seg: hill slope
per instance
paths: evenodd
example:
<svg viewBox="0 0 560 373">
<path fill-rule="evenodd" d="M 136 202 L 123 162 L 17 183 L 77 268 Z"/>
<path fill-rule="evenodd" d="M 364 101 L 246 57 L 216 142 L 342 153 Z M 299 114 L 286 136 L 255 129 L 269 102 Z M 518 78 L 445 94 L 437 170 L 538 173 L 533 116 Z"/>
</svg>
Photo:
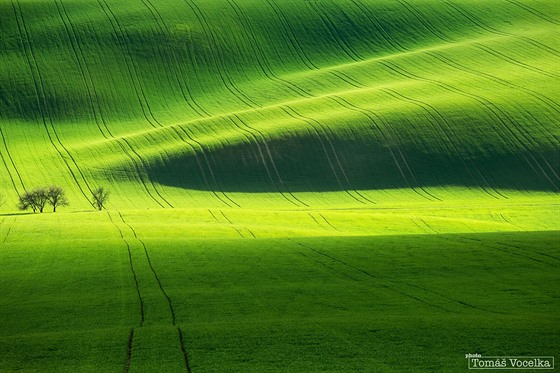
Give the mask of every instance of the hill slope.
<svg viewBox="0 0 560 373">
<path fill-rule="evenodd" d="M 89 190 L 100 184 L 109 186 L 119 207 L 176 207 L 208 204 L 222 206 L 247 205 L 253 199 L 238 192 L 271 193 L 266 201 L 288 206 L 303 206 L 321 203 L 322 196 L 305 193 L 316 191 L 335 192 L 340 203 L 370 204 L 380 200 L 376 190 L 397 189 L 421 199 L 442 200 L 441 188 L 456 187 L 502 199 L 510 190 L 557 192 L 560 188 L 559 133 L 560 52 L 558 7 L 554 1 L 536 1 L 529 5 L 516 1 L 294 1 L 161 1 L 32 1 L 0 1 L 0 88 L 0 184 L 14 203 L 17 193 L 38 185 L 57 183 L 69 188 L 74 207 L 88 207 Z"/>
</svg>

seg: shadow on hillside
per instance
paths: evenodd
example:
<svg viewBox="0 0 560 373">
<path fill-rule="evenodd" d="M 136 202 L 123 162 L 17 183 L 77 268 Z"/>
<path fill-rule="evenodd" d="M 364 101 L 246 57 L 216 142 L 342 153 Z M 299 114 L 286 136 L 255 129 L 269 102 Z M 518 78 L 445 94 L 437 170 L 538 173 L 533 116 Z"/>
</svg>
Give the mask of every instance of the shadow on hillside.
<svg viewBox="0 0 560 373">
<path fill-rule="evenodd" d="M 154 182 L 169 186 L 200 190 L 220 190 L 234 192 L 292 192 L 384 189 L 450 185 L 471 187 L 527 190 L 560 191 L 560 181 L 556 175 L 560 166 L 560 160 L 555 150 L 540 153 L 524 154 L 520 153 L 485 156 L 469 154 L 462 157 L 438 153 L 427 153 L 411 146 L 404 148 L 389 147 L 369 139 L 323 142 L 314 137 L 299 137 L 262 144 L 241 144 L 188 155 L 175 155 L 158 163 L 152 164 L 147 172 Z"/>
</svg>

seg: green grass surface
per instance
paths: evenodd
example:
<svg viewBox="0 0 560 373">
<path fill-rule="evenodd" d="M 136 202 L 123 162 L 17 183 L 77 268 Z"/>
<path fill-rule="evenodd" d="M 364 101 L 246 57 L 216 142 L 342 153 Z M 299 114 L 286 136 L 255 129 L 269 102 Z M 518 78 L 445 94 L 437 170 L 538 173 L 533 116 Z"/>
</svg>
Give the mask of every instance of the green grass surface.
<svg viewBox="0 0 560 373">
<path fill-rule="evenodd" d="M 328 0 L 139 0 L 0 0 L 0 192 L 7 202 L 0 208 L 0 371 L 251 372 L 466 371 L 465 353 L 492 355 L 557 355 L 559 343 L 560 177 L 560 8 L 556 1 L 480 0 Z M 16 213 L 17 194 L 50 183 L 65 187 L 71 204 L 54 214 Z M 91 212 L 90 192 L 100 185 L 111 191 L 107 212 Z"/>
</svg>

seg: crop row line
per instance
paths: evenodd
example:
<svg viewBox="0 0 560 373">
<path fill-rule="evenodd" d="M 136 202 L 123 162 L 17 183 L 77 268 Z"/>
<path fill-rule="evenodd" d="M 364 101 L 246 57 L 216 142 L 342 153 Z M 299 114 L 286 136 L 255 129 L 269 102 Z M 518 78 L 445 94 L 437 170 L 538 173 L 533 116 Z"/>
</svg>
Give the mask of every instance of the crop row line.
<svg viewBox="0 0 560 373">
<path fill-rule="evenodd" d="M 556 56 L 560 56 L 560 52 L 531 38 L 502 31 L 488 25 L 479 19 L 477 19 L 474 15 L 458 5 L 446 0 L 445 3 L 452 8 L 458 13 L 475 25 L 480 28 L 490 33 L 499 35 L 512 37 L 518 39 L 523 40 L 535 46 L 540 49 L 545 50 L 552 54 Z"/>
<path fill-rule="evenodd" d="M 239 89 L 233 81 L 231 77 L 227 72 L 224 63 L 220 58 L 216 56 L 215 50 L 223 54 L 223 49 L 217 41 L 208 21 L 205 16 L 196 3 L 190 0 L 184 0 L 191 9 L 200 23 L 207 40 L 212 42 L 215 48 L 210 48 L 210 54 L 213 64 L 214 64 L 222 82 L 226 88 L 232 95 L 240 100 L 244 104 L 251 108 L 258 107 L 259 105 Z"/>
<path fill-rule="evenodd" d="M 42 74 L 36 58 L 31 37 L 23 16 L 23 12 L 19 0 L 11 0 L 11 3 L 16 22 L 23 46 L 25 55 L 34 85 L 37 106 L 41 114 L 41 118 L 43 126 L 51 144 L 69 170 L 71 175 L 83 196 L 89 201 L 89 197 L 81 183 L 85 183 L 85 188 L 92 192 L 92 189 L 75 159 L 62 142 L 58 134 L 52 121 L 52 116 L 50 115 L 46 101 L 46 93 Z M 77 173 L 83 182 L 78 181 Z M 50 131 L 47 122 L 50 123 L 51 130 Z M 67 156 L 71 160 L 68 162 Z M 58 144 L 57 147 L 54 138 Z M 63 154 L 63 150 L 66 156 Z"/>
<path fill-rule="evenodd" d="M 10 161 L 12 167 L 19 180 L 22 189 L 25 190 L 25 185 L 17 168 L 15 165 L 13 158 L 9 150 L 4 133 L 0 126 L 0 135 L 2 138 L 3 147 Z M 20 191 L 16 185 L 16 182 L 8 164 L 2 151 L 0 151 L 0 156 L 7 172 L 9 178 L 17 194 L 20 194 Z"/>
<path fill-rule="evenodd" d="M 491 102 L 484 99 L 485 104 L 482 104 L 493 111 L 496 115 L 496 118 L 505 126 L 502 127 L 508 131 L 516 140 L 518 144 L 525 148 L 526 152 L 550 183 L 558 190 L 559 186 L 555 182 L 551 180 L 547 173 L 536 159 L 527 146 L 503 120 L 504 117 L 521 135 L 528 142 L 536 143 L 536 140 L 529 135 L 522 127 L 505 112 Z M 491 77 L 487 74 L 474 70 L 470 69 L 435 52 L 430 53 L 430 55 L 434 56 L 461 71 L 465 71 L 473 75 Z M 560 179 L 554 168 L 541 155 L 541 157 L 552 173 L 557 179 Z M 529 165 L 537 175 L 539 172 L 534 167 L 526 155 L 523 155 Z M 507 83 L 501 79 L 494 77 L 494 80 L 500 81 L 507 85 Z M 478 96 L 480 103 L 482 98 Z M 471 94 L 472 98 L 477 96 Z M 532 96 L 534 97 L 538 99 L 538 96 Z M 496 111 L 501 115 L 497 115 Z M 530 89 L 529 92 L 533 92 Z"/>
<path fill-rule="evenodd" d="M 418 180 L 409 165 L 397 141 L 398 136 L 392 129 L 390 125 L 374 112 L 352 104 L 345 99 L 339 96 L 332 96 L 331 99 L 339 105 L 349 110 L 357 112 L 367 117 L 381 135 L 387 147 L 395 165 L 406 184 L 417 194 L 424 198 L 431 200 L 440 200 L 440 199 L 426 190 Z M 410 182 L 398 160 L 392 147 L 394 146 L 399 155 L 404 167 L 412 179 L 413 183 Z M 387 129 L 387 134 L 383 131 L 381 126 L 377 123 L 378 121 L 384 124 L 383 128 Z M 424 194 L 420 193 L 417 189 L 418 187 Z"/>
<path fill-rule="evenodd" d="M 368 199 L 351 186 L 351 184 L 346 174 L 334 147 L 324 126 L 316 120 L 302 115 L 293 108 L 288 105 L 284 105 L 279 107 L 284 113 L 293 118 L 304 122 L 315 132 L 317 140 L 319 141 L 335 178 L 340 187 L 353 199 L 362 204 L 366 204 L 364 200 L 372 204 L 376 203 Z M 323 132 L 324 137 L 328 144 L 336 161 L 337 167 L 334 165 L 328 150 L 319 131 L 319 128 Z M 346 181 L 346 186 L 344 186 L 339 175 L 337 168 L 339 169 L 344 181 Z M 351 190 L 361 198 L 361 200 L 351 193 Z"/>
<path fill-rule="evenodd" d="M 170 47 L 165 48 L 169 51 L 172 57 L 172 66 L 170 68 L 173 72 L 175 80 L 181 91 L 183 99 L 189 107 L 195 111 L 195 113 L 202 117 L 210 115 L 194 98 L 190 90 L 189 85 L 184 82 L 177 73 L 182 71 L 181 64 L 178 59 L 174 48 Z M 169 41 L 170 30 L 164 19 L 153 3 L 149 0 L 141 0 L 145 7 L 149 10 L 157 24 L 163 36 Z M 168 60 L 163 57 L 164 62 Z M 184 75 L 188 77 L 188 74 Z"/>
<path fill-rule="evenodd" d="M 438 304 L 422 298 L 416 295 L 413 295 L 402 289 L 403 285 L 424 291 L 424 292 L 432 294 L 463 307 L 467 307 L 481 311 L 492 313 L 498 313 L 498 312 L 485 309 L 463 301 L 448 296 L 435 291 L 406 282 L 398 282 L 390 279 L 384 278 L 379 275 L 375 275 L 370 272 L 346 262 L 329 254 L 327 254 L 312 247 L 290 239 L 288 239 L 297 245 L 318 255 L 326 258 L 342 267 L 348 268 L 369 278 L 375 280 L 375 284 L 380 287 L 429 306 L 435 308 L 448 312 L 453 312 L 453 311 Z"/>
<path fill-rule="evenodd" d="M 132 57 L 131 51 L 126 41 L 125 34 L 116 16 L 110 8 L 105 0 L 98 0 L 98 3 L 109 21 L 114 32 L 118 39 L 125 64 L 127 70 L 139 103 L 141 107 L 145 120 L 153 127 L 163 127 L 155 117 L 152 111 L 140 80 L 136 66 Z M 164 204 L 172 208 L 173 206 L 161 193 L 157 188 L 155 184 L 150 179 L 150 183 L 155 193 L 160 199 L 156 198 L 148 189 L 146 184 L 143 180 L 138 165 L 134 162 L 140 178 L 148 194 L 160 207 L 164 207 Z M 144 170 L 148 170 L 143 160 L 138 153 L 124 138 L 122 138 L 128 146 L 131 152 L 136 155 Z"/>
<path fill-rule="evenodd" d="M 146 168 L 144 162 L 138 153 L 132 147 L 128 141 L 124 138 L 120 139 L 115 138 L 108 126 L 102 109 L 97 98 L 98 94 L 94 79 L 92 78 L 88 63 L 73 24 L 62 1 L 55 0 L 58 12 L 61 19 L 64 24 L 68 38 L 72 47 L 76 60 L 81 72 L 82 77 L 86 90 L 96 125 L 103 137 L 107 139 L 110 138 L 114 139 L 123 152 L 130 160 L 136 169 L 136 173 L 146 192 L 152 199 L 162 207 L 163 206 L 152 194 L 148 187 L 138 164 L 134 159 L 133 153 L 142 164 L 145 172 Z M 155 191 L 155 187 L 152 182 L 152 186 Z"/>
<path fill-rule="evenodd" d="M 528 150 L 526 146 L 503 120 L 505 117 L 510 124 L 523 134 L 524 132 L 506 113 L 494 104 L 481 96 L 462 90 L 456 87 L 440 81 L 428 78 L 421 77 L 408 71 L 394 63 L 388 61 L 384 61 L 380 63 L 396 73 L 407 78 L 430 83 L 438 86 L 448 91 L 456 93 L 474 100 L 482 105 L 502 124 L 501 128 L 496 128 L 497 132 L 505 131 L 511 135 L 516 141 L 516 143 L 524 147 Z M 474 71 L 447 58 L 434 52 L 427 54 L 463 72 L 468 72 L 478 76 L 478 72 Z M 546 178 L 556 187 L 557 186 L 549 177 L 531 153 L 528 152 Z M 527 158 L 527 156 L 523 155 L 526 162 L 537 175 L 538 171 L 534 168 L 532 163 Z M 544 160 L 555 176 L 555 172 L 548 162 Z M 500 194 L 496 189 L 492 187 L 496 193 Z M 487 182 L 489 186 L 491 185 Z"/>
<path fill-rule="evenodd" d="M 283 85 L 291 91 L 300 96 L 305 97 L 313 96 L 308 91 L 284 79 L 277 76 L 274 72 L 262 50 L 259 46 L 257 38 L 255 36 L 255 32 L 250 21 L 237 3 L 233 0 L 227 0 L 228 3 L 234 11 L 241 22 L 243 26 L 242 28 L 249 42 L 249 46 L 253 52 L 251 55 L 255 56 L 260 69 L 266 78 L 272 81 L 277 82 Z"/>
<path fill-rule="evenodd" d="M 309 206 L 293 195 L 293 194 L 285 185 L 281 177 L 265 137 L 263 133 L 257 129 L 250 126 L 237 115 L 235 114 L 228 119 L 241 131 L 250 135 L 253 139 L 259 153 L 262 162 L 271 182 L 284 199 L 298 207 L 302 205 L 307 207 Z M 267 155 L 275 174 L 278 179 L 280 187 L 278 185 L 275 181 L 267 165 L 266 159 L 260 146 L 261 140 L 266 151 Z M 292 199 L 288 198 L 285 193 L 289 194 Z M 255 134 L 256 132 L 259 136 L 259 139 Z M 245 137 L 250 141 L 249 137 Z M 246 127 L 247 129 L 243 128 L 242 126 Z M 241 122 L 241 125 L 237 124 Z"/>
</svg>

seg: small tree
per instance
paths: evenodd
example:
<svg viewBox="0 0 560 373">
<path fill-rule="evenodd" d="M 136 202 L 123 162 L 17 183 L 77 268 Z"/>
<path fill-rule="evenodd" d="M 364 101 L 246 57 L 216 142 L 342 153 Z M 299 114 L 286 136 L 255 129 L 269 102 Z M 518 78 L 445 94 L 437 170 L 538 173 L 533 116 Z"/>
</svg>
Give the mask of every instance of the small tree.
<svg viewBox="0 0 560 373">
<path fill-rule="evenodd" d="M 18 208 L 22 210 L 26 210 L 31 209 L 35 212 L 38 211 L 42 213 L 46 204 L 48 200 L 47 195 L 47 190 L 44 188 L 38 188 L 30 192 L 26 192 L 22 195 L 19 196 Z"/>
<path fill-rule="evenodd" d="M 53 206 L 53 212 L 56 212 L 56 208 L 59 206 L 68 206 L 68 201 L 64 191 L 60 186 L 52 186 L 48 187 L 45 191 L 47 202 Z"/>
<path fill-rule="evenodd" d="M 104 208 L 110 192 L 102 187 L 98 187 L 97 189 L 92 192 L 92 202 L 95 207 L 100 211 Z"/>
</svg>

